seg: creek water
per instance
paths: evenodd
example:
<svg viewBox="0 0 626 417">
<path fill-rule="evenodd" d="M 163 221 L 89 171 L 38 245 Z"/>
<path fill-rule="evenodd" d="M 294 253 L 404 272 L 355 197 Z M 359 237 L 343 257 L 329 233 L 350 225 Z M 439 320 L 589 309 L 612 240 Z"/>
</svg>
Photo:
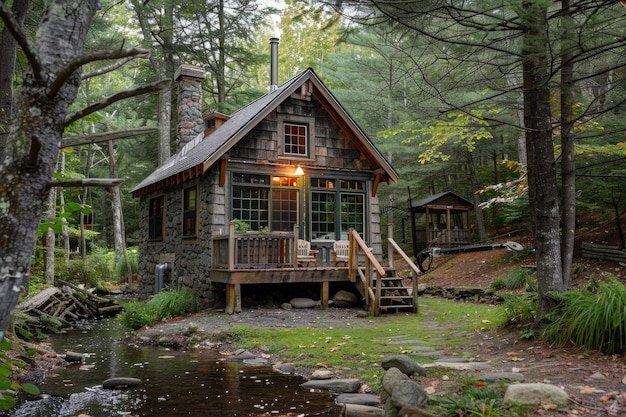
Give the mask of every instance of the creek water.
<svg viewBox="0 0 626 417">
<path fill-rule="evenodd" d="M 220 354 L 212 350 L 185 351 L 131 346 L 116 342 L 124 333 L 118 321 L 110 319 L 92 323 L 90 329 L 78 330 L 52 337 L 52 346 L 58 352 L 72 351 L 88 354 L 82 364 L 71 365 L 48 375 L 40 386 L 44 399 L 22 401 L 13 409 L 0 413 L 1 417 L 29 417 L 78 416 L 82 414 L 92 417 L 135 416 L 194 416 L 227 417 L 293 416 L 308 415 L 333 416 L 339 415 L 339 407 L 334 404 L 334 398 L 330 393 L 309 390 L 300 386 L 305 381 L 302 377 L 277 373 L 267 364 L 256 365 L 224 361 Z M 101 387 L 102 382 L 111 377 L 132 377 L 141 379 L 142 383 L 139 387 L 122 390 L 106 390 Z"/>
</svg>

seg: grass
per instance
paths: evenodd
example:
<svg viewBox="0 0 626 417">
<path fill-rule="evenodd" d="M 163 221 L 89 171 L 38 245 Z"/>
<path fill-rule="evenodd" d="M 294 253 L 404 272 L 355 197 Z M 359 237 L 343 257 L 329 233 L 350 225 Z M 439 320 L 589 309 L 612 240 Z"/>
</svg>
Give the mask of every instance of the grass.
<svg viewBox="0 0 626 417">
<path fill-rule="evenodd" d="M 299 367 L 318 367 L 357 370 L 363 382 L 375 388 L 379 388 L 383 370 L 379 365 L 384 356 L 405 353 L 410 356 L 421 347 L 435 348 L 444 344 L 448 346 L 460 346 L 466 343 L 463 333 L 482 329 L 494 329 L 503 321 L 500 307 L 460 303 L 444 300 L 429 299 L 426 307 L 416 315 L 398 315 L 355 319 L 355 323 L 347 323 L 341 328 L 289 328 L 277 329 L 239 326 L 233 329 L 230 336 L 237 346 L 248 349 L 264 348 Z M 429 323 L 436 322 L 436 326 L 423 324 L 426 319 Z M 427 358 L 420 357 L 418 362 L 425 363 Z M 453 329 L 444 323 L 454 323 Z"/>
<path fill-rule="evenodd" d="M 135 301 L 130 302 L 125 305 L 125 310 L 120 316 L 120 320 L 124 326 L 134 330 L 137 330 L 147 325 L 151 325 L 165 318 L 171 317 L 184 316 L 195 311 L 197 307 L 196 298 L 191 289 L 186 288 L 181 290 L 167 291 L 162 291 L 158 293 L 147 302 Z"/>
</svg>

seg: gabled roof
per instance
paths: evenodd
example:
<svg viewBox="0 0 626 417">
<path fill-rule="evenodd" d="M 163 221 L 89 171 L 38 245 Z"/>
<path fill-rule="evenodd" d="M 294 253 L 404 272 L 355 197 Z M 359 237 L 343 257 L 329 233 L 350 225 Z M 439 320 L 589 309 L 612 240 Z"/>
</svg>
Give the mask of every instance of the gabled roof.
<svg viewBox="0 0 626 417">
<path fill-rule="evenodd" d="M 460 208 L 465 207 L 473 209 L 474 203 L 450 191 L 445 192 L 429 196 L 422 199 L 413 203 L 412 204 L 412 211 L 418 211 L 425 208 L 426 206 L 435 205 L 453 206 L 455 208 Z"/>
<path fill-rule="evenodd" d="M 278 106 L 306 82 L 310 82 L 314 85 L 313 94 L 323 105 L 334 120 L 348 135 L 352 141 L 365 157 L 382 180 L 397 182 L 398 175 L 366 135 L 340 104 L 311 68 L 310 68 L 233 114 L 231 118 L 205 138 L 203 133 L 190 142 L 131 190 L 135 197 L 159 188 L 183 181 L 203 174 L 208 170 L 226 153 Z"/>
</svg>

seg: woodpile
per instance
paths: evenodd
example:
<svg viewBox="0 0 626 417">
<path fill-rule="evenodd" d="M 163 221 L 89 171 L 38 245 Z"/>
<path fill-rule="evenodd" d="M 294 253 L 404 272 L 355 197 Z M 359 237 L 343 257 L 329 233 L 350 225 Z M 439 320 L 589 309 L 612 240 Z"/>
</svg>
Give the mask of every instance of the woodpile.
<svg viewBox="0 0 626 417">
<path fill-rule="evenodd" d="M 622 264 L 626 264 L 626 249 L 621 248 L 617 246 L 602 245 L 583 242 L 581 246 L 582 248 L 582 253 L 583 257 L 590 258 L 613 261 L 618 262 Z"/>
<path fill-rule="evenodd" d="M 20 326 L 25 324 L 31 332 L 44 329 L 50 329 L 52 323 L 57 327 L 70 328 L 80 320 L 100 318 L 111 315 L 115 315 L 123 310 L 122 306 L 109 299 L 97 296 L 86 290 L 61 280 L 62 288 L 52 287 L 44 290 L 29 299 L 17 305 L 16 310 L 26 314 L 17 315 L 16 325 Z"/>
</svg>

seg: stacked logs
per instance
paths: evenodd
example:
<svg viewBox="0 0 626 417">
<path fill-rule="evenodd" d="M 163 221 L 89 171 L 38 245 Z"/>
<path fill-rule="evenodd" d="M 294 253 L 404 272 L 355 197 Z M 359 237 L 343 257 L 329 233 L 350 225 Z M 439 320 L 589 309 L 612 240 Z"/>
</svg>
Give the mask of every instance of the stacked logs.
<svg viewBox="0 0 626 417">
<path fill-rule="evenodd" d="M 581 246 L 582 248 L 582 253 L 583 257 L 590 258 L 614 261 L 622 264 L 626 264 L 626 249 L 621 248 L 617 246 L 602 245 L 583 242 Z"/>
<path fill-rule="evenodd" d="M 123 310 L 122 306 L 109 299 L 97 296 L 88 291 L 67 282 L 61 281 L 62 288 L 52 287 L 42 291 L 28 300 L 17 305 L 16 310 L 26 314 L 17 315 L 16 324 L 26 325 L 33 334 L 33 330 L 40 330 L 51 327 L 49 322 L 60 323 L 62 328 L 72 328 L 74 324 L 80 320 L 99 318 L 119 313 Z"/>
</svg>

